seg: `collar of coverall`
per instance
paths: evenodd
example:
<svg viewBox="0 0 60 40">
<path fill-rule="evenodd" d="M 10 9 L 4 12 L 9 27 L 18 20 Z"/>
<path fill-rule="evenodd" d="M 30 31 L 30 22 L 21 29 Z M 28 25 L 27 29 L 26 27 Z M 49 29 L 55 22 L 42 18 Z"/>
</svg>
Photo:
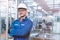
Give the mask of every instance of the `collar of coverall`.
<svg viewBox="0 0 60 40">
<path fill-rule="evenodd" d="M 24 22 L 27 18 L 27 17 L 26 15 L 23 20 Z M 17 19 L 20 20 L 20 18 Z"/>
</svg>

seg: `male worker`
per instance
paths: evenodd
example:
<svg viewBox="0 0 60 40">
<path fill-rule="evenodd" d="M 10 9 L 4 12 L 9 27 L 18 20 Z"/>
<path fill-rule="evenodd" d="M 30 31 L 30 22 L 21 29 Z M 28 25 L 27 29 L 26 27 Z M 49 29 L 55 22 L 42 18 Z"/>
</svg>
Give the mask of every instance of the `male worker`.
<svg viewBox="0 0 60 40">
<path fill-rule="evenodd" d="M 20 17 L 16 20 L 13 22 L 12 23 L 10 32 L 10 36 L 13 36 L 14 38 L 14 40 L 29 40 L 30 31 L 31 31 L 33 24 L 31 20 L 27 18 L 26 13 L 27 15 L 27 8 L 25 4 L 24 3 L 20 3 L 18 6 L 18 13 Z"/>
</svg>

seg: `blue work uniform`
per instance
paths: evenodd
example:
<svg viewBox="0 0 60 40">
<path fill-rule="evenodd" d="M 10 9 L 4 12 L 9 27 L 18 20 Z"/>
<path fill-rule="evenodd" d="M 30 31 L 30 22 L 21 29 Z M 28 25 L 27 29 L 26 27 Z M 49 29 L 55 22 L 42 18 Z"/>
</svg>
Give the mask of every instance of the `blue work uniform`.
<svg viewBox="0 0 60 40">
<path fill-rule="evenodd" d="M 33 26 L 33 22 L 29 19 L 26 17 L 25 16 L 25 20 L 24 18 L 22 22 L 21 23 L 20 18 L 16 20 L 13 22 L 12 21 L 10 32 L 10 36 L 13 36 L 14 38 L 14 40 L 29 40 L 29 38 L 30 32 Z"/>
</svg>

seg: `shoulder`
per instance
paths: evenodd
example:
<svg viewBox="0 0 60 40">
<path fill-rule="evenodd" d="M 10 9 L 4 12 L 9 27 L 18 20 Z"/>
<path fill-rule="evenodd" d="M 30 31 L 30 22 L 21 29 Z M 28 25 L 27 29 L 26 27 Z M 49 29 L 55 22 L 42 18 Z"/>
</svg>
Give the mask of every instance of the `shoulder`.
<svg viewBox="0 0 60 40">
<path fill-rule="evenodd" d="M 29 19 L 27 19 L 28 22 L 32 24 L 34 23 Z"/>
</svg>

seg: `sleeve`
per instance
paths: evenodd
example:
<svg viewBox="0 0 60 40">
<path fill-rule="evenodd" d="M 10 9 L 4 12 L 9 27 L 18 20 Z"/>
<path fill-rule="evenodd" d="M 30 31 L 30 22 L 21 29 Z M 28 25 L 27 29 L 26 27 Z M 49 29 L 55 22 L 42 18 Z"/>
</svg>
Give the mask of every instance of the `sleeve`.
<svg viewBox="0 0 60 40">
<path fill-rule="evenodd" d="M 14 22 L 13 22 L 10 27 L 11 27 L 10 32 L 10 36 L 13 36 L 15 33 Z"/>
</svg>

